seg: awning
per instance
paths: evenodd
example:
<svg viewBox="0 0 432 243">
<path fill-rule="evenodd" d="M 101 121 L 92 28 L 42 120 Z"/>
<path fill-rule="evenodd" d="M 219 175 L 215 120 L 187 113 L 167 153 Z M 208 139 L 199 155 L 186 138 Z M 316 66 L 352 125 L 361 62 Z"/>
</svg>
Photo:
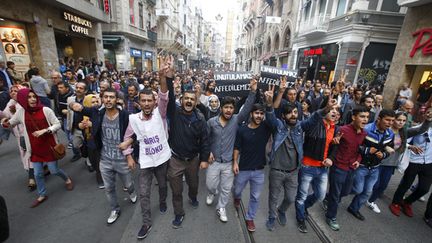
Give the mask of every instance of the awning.
<svg viewBox="0 0 432 243">
<path fill-rule="evenodd" d="M 123 38 L 122 36 L 116 35 L 103 35 L 103 44 L 106 45 L 114 45 L 114 46 L 119 44 Z"/>
</svg>

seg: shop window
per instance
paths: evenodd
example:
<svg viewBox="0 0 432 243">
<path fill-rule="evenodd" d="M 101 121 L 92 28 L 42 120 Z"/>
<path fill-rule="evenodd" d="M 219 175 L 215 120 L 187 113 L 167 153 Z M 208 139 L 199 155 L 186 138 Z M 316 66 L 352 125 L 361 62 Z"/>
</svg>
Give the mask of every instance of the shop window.
<svg viewBox="0 0 432 243">
<path fill-rule="evenodd" d="M 421 77 L 420 84 L 422 84 L 428 80 L 431 80 L 432 78 L 432 71 L 425 71 L 424 73 L 423 71 L 422 79 Z"/>
<path fill-rule="evenodd" d="M 130 18 L 130 24 L 133 25 L 135 24 L 134 11 L 134 0 L 129 0 L 129 4 Z"/>
<path fill-rule="evenodd" d="M 151 30 L 152 26 L 151 25 L 151 17 L 152 19 L 151 13 L 148 13 L 148 17 L 147 26 L 148 30 Z"/>
<path fill-rule="evenodd" d="M 340 16 L 344 14 L 345 13 L 346 3 L 347 5 L 347 0 L 339 0 L 338 3 L 337 7 L 336 16 Z"/>
<path fill-rule="evenodd" d="M 381 11 L 395 12 L 399 12 L 400 11 L 400 7 L 397 3 L 397 0 L 383 0 L 381 8 Z"/>
<path fill-rule="evenodd" d="M 325 12 L 326 4 L 327 0 L 320 0 L 319 3 L 319 15 L 321 16 L 325 14 Z"/>
<path fill-rule="evenodd" d="M 304 5 L 304 19 L 306 22 L 309 18 L 309 16 L 311 8 L 311 0 L 307 0 L 307 1 Z"/>
</svg>

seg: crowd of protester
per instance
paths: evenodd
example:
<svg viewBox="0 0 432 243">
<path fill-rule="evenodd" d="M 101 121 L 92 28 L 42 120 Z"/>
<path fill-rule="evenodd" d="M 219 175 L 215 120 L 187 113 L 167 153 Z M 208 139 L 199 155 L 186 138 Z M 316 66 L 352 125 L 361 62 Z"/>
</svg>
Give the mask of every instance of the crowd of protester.
<svg viewBox="0 0 432 243">
<path fill-rule="evenodd" d="M 388 210 L 398 217 L 402 213 L 413 218 L 412 204 L 427 194 L 432 183 L 432 147 L 429 140 L 432 136 L 431 79 L 423 83 L 415 99 L 409 86 L 404 83 L 395 99 L 392 109 L 384 109 L 381 87 L 356 86 L 346 80 L 344 76 L 329 84 L 316 80 L 298 79 L 290 85 L 283 76 L 279 85 L 262 89 L 256 76 L 250 82 L 250 93 L 245 97 L 219 97 L 215 92 L 216 83 L 212 71 L 188 70 L 180 73 L 174 70 L 174 59 L 168 56 L 161 60 L 159 72 L 120 72 L 102 69 L 102 65 L 95 60 L 61 60 L 60 69 L 50 73 L 50 81 L 45 80 L 36 66 L 31 66 L 24 79 L 14 76 L 12 64 L 0 61 L 0 115 L 1 119 L 0 142 L 14 136 L 22 164 L 28 176 L 28 190 L 37 190 L 38 198 L 30 205 L 35 208 L 48 199 L 44 178 L 49 173 L 59 176 L 64 181 L 66 190 L 74 190 L 73 179 L 60 168 L 52 150 L 59 141 L 57 135 L 61 129 L 65 134 L 72 157 L 71 162 L 83 160 L 90 172 L 95 172 L 95 187 L 105 190 L 111 209 L 106 223 L 112 224 L 119 218 L 121 210 L 117 198 L 115 182 L 118 175 L 133 204 L 139 200 L 142 211 L 143 224 L 138 233 L 137 238 L 145 238 L 152 228 L 150 198 L 153 174 L 157 180 L 159 192 L 159 208 L 161 215 L 167 212 L 168 183 L 171 189 L 174 213 L 173 228 L 180 228 L 186 215 L 183 205 L 183 182 L 188 185 L 188 200 L 194 209 L 198 207 L 199 169 L 206 169 L 207 205 L 212 205 L 217 197 L 216 213 L 222 222 L 228 222 L 226 207 L 232 196 L 235 208 L 239 209 L 243 190 L 249 183 L 250 195 L 245 217 L 247 229 L 251 232 L 256 231 L 254 222 L 267 173 L 269 183 L 268 216 L 265 226 L 270 231 L 274 230 L 276 222 L 282 225 L 287 223 L 286 211 L 293 204 L 295 208 L 298 230 L 304 233 L 308 230 L 305 222 L 310 206 L 322 201 L 327 223 L 332 230 L 340 230 L 336 214 L 340 203 L 348 194 L 355 194 L 347 210 L 358 220 L 366 220 L 360 210 L 365 205 L 376 213 L 382 212 L 376 203 L 384 193 L 394 172 L 398 170 L 404 173 Z M 432 228 L 432 197 L 429 198 L 423 220 Z M 134 169 L 138 169 L 139 184 L 134 186 Z M 404 198 L 408 190 L 413 191 Z"/>
</svg>

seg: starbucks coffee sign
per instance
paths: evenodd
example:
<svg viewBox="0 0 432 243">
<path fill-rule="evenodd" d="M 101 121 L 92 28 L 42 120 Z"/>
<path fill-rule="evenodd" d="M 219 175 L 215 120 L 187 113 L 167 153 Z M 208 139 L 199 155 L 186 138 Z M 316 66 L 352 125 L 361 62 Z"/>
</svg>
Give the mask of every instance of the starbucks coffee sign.
<svg viewBox="0 0 432 243">
<path fill-rule="evenodd" d="M 70 26 L 71 31 L 82 34 L 87 35 L 89 34 L 89 29 L 93 28 L 92 27 L 92 22 L 88 20 L 70 13 L 66 12 L 63 13 L 63 18 L 67 21 L 72 23 Z"/>
</svg>

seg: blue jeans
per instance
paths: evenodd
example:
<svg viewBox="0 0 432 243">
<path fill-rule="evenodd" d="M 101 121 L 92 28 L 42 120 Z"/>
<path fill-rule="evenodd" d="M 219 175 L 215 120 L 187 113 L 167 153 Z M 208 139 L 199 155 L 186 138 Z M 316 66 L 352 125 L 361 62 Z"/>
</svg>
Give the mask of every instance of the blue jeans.
<svg viewBox="0 0 432 243">
<path fill-rule="evenodd" d="M 63 170 L 61 170 L 58 166 L 58 162 L 56 161 L 52 161 L 50 162 L 44 162 L 46 163 L 38 162 L 33 162 L 34 172 L 35 179 L 39 196 L 44 197 L 46 196 L 46 190 L 44 178 L 44 171 L 43 167 L 45 163 L 46 164 L 51 174 L 61 177 L 65 182 L 68 178 L 68 177 Z"/>
<path fill-rule="evenodd" d="M 396 167 L 392 166 L 380 166 L 379 169 L 379 174 L 378 179 L 373 188 L 373 191 L 371 197 L 369 198 L 369 202 L 375 202 L 378 198 L 382 196 L 384 192 L 387 187 Z"/>
<path fill-rule="evenodd" d="M 296 215 L 297 221 L 305 221 L 305 210 L 313 205 L 317 201 L 322 201 L 325 197 L 327 186 L 328 176 L 327 167 L 320 167 L 302 166 L 299 171 L 298 180 L 299 185 L 296 197 L 295 205 L 296 209 Z M 313 192 L 311 195 L 308 195 L 310 186 L 312 186 Z"/>
<path fill-rule="evenodd" d="M 379 167 L 369 169 L 361 165 L 355 172 L 354 178 L 354 182 L 352 192 L 356 194 L 349 206 L 350 209 L 355 212 L 358 212 L 363 205 L 369 198 L 373 191 L 373 187 L 378 179 L 379 175 Z"/>
<path fill-rule="evenodd" d="M 264 183 L 264 170 L 252 170 L 248 171 L 239 171 L 239 174 L 235 177 L 234 186 L 234 199 L 241 199 L 241 195 L 243 190 L 249 181 L 250 184 L 250 197 L 248 206 L 248 210 L 246 216 L 246 220 L 252 220 L 255 218 L 259 205 L 259 199 Z"/>
<path fill-rule="evenodd" d="M 337 214 L 337 209 L 342 197 L 347 196 L 351 190 L 354 171 L 352 170 L 346 171 L 339 168 L 335 166 L 331 166 L 329 174 L 329 191 L 327 197 L 328 204 L 327 207 L 326 217 L 330 219 L 335 219 Z"/>
</svg>

